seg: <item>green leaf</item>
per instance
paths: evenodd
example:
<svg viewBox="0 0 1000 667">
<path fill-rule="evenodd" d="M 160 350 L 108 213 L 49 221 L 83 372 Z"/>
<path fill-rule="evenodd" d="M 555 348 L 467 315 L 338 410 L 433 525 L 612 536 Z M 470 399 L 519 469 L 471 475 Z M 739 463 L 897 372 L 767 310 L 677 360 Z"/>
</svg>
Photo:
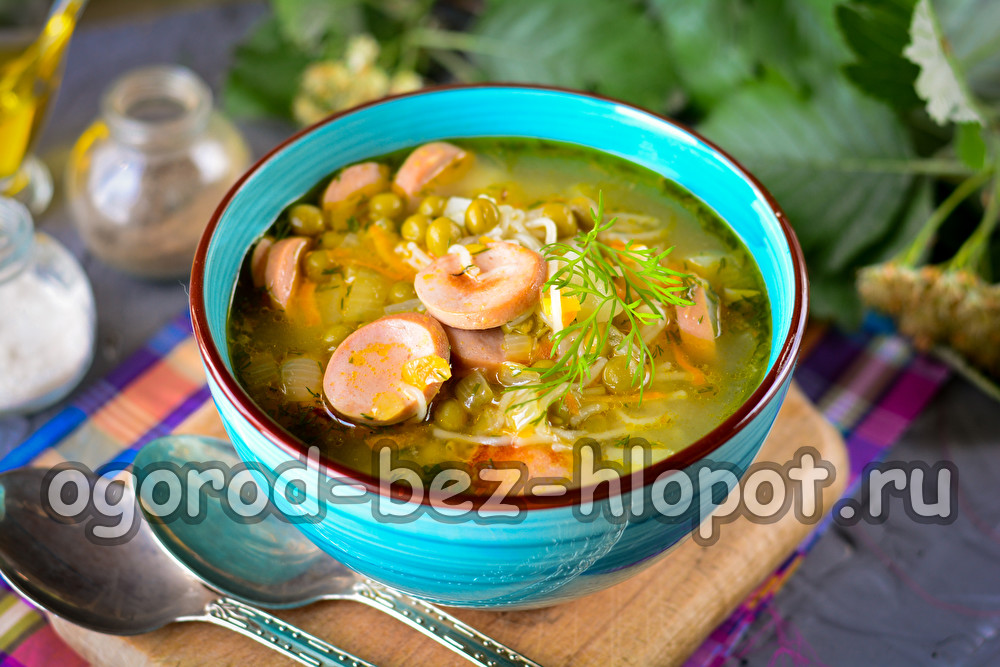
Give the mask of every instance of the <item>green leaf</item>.
<svg viewBox="0 0 1000 667">
<path fill-rule="evenodd" d="M 955 58 L 964 72 L 974 93 L 985 99 L 1000 100 L 1000 40 L 997 36 L 997 28 L 1000 24 L 1000 3 L 995 0 L 947 0 L 934 4 L 944 33 L 953 48 Z"/>
<path fill-rule="evenodd" d="M 834 78 L 810 100 L 799 95 L 787 86 L 768 81 L 752 84 L 723 101 L 699 128 L 742 161 L 769 188 L 788 215 L 805 252 L 815 293 L 814 306 L 818 313 L 828 314 L 832 307 L 824 303 L 825 294 L 835 295 L 838 309 L 846 301 L 836 284 L 840 281 L 853 286 L 853 272 L 883 252 L 883 246 L 903 215 L 913 177 L 907 173 L 907 160 L 913 156 L 905 130 L 890 109 L 860 94 L 841 78 Z"/>
<path fill-rule="evenodd" d="M 977 123 L 961 123 L 956 127 L 955 148 L 957 156 L 972 169 L 977 170 L 981 169 L 985 166 L 986 158 L 986 145 L 983 134 L 983 127 Z"/>
<path fill-rule="evenodd" d="M 907 111 L 921 104 L 914 90 L 914 84 L 920 69 L 903 56 L 903 50 L 910 41 L 910 24 L 916 0 L 854 0 L 838 7 L 836 11 L 837 22 L 848 45 L 856 57 L 856 61 L 844 67 L 844 71 L 848 78 L 865 93 L 888 103 L 897 110 Z"/>
<path fill-rule="evenodd" d="M 746 33 L 747 24 L 753 15 L 745 2 L 728 0 L 653 0 L 650 7 L 659 20 L 667 36 L 671 60 L 686 93 L 700 106 L 707 107 L 755 75 L 756 57 L 746 40 L 740 37 Z"/>
<path fill-rule="evenodd" d="M 312 55 L 339 54 L 348 35 L 359 32 L 363 32 L 365 27 L 359 0 L 271 0 L 274 15 L 286 40 L 305 53 Z"/>
<path fill-rule="evenodd" d="M 269 18 L 260 23 L 243 43 L 236 48 L 228 77 L 224 85 L 223 98 L 227 111 L 236 116 L 271 116 L 287 118 L 291 116 L 291 102 L 297 91 L 301 74 L 311 59 L 300 51 L 286 39 L 276 19 Z"/>
<path fill-rule="evenodd" d="M 918 0 L 914 11 L 910 28 L 910 43 L 903 52 L 906 57 L 921 68 L 915 84 L 917 94 L 925 101 L 928 114 L 941 126 L 949 122 L 983 122 L 964 76 L 948 53 L 949 45 L 942 31 L 930 0 Z"/>
<path fill-rule="evenodd" d="M 835 24 L 834 7 L 840 0 L 669 0 L 650 0 L 650 7 L 667 36 L 671 60 L 685 91 L 699 108 L 708 108 L 746 82 L 757 77 L 761 68 L 775 72 L 796 86 L 803 89 L 822 84 L 847 57 L 847 52 Z"/>
<path fill-rule="evenodd" d="M 654 20 L 647 16 L 642 5 L 630 0 L 491 0 L 474 28 L 475 34 L 493 44 L 502 45 L 503 53 L 479 54 L 475 59 L 490 79 L 549 84 L 594 91 L 655 109 L 662 109 L 677 86 L 663 36 Z"/>
<path fill-rule="evenodd" d="M 926 177 L 919 177 L 914 179 L 903 197 L 903 206 L 887 227 L 885 235 L 861 255 L 857 263 L 862 266 L 876 264 L 896 257 L 912 243 L 931 215 L 935 207 L 933 195 L 933 180 Z"/>
<path fill-rule="evenodd" d="M 823 86 L 849 58 L 849 52 L 836 26 L 834 10 L 841 0 L 757 0 L 753 5 L 754 20 L 746 37 L 752 43 L 765 70 L 776 73 L 801 90 L 810 90 Z"/>
</svg>

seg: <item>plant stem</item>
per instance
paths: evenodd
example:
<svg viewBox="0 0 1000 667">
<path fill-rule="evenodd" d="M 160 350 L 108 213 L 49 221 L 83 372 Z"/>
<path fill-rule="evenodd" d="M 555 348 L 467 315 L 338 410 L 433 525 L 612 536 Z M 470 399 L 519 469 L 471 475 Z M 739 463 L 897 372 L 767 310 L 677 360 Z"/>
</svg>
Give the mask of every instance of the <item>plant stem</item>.
<svg viewBox="0 0 1000 667">
<path fill-rule="evenodd" d="M 477 69 L 460 55 L 451 51 L 430 49 L 428 52 L 429 56 L 435 60 L 452 74 L 457 80 L 465 82 L 471 82 L 479 80 L 479 73 Z"/>
<path fill-rule="evenodd" d="M 948 264 L 948 270 L 959 270 L 970 267 L 974 270 L 979 270 L 984 253 L 988 246 L 988 240 L 1000 220 L 1000 175 L 995 177 L 988 195 L 987 205 L 982 219 L 978 226 L 969 238 L 965 241 L 956 254 Z"/>
<path fill-rule="evenodd" d="M 980 188 L 991 177 L 992 171 L 984 170 L 963 181 L 938 207 L 931 215 L 918 233 L 914 240 L 894 261 L 906 267 L 912 267 L 917 264 L 931 243 L 934 236 L 941 225 L 961 202 Z"/>
<path fill-rule="evenodd" d="M 816 165 L 832 171 L 913 174 L 937 176 L 970 176 L 978 173 L 962 162 L 955 160 L 932 158 L 896 159 L 867 158 L 845 159 L 839 160 L 835 163 Z"/>
<path fill-rule="evenodd" d="M 502 41 L 463 32 L 450 31 L 424 27 L 413 30 L 409 37 L 412 44 L 426 48 L 465 52 L 498 57 L 513 58 L 512 49 Z"/>
</svg>

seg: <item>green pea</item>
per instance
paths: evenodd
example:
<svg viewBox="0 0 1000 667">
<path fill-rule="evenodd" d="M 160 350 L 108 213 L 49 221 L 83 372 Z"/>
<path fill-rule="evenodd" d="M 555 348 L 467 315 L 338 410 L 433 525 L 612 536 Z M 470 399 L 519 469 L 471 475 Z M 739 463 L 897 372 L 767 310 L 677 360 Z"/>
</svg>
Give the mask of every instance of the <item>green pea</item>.
<svg viewBox="0 0 1000 667">
<path fill-rule="evenodd" d="M 559 401 L 550 405 L 548 409 L 548 416 L 551 423 L 557 426 L 568 424 L 571 417 L 572 416 L 564 401 Z"/>
<path fill-rule="evenodd" d="M 464 428 L 467 422 L 467 414 L 460 404 L 455 399 L 448 399 L 437 405 L 434 411 L 433 419 L 435 424 L 442 429 L 449 431 L 459 431 Z"/>
<path fill-rule="evenodd" d="M 542 207 L 542 215 L 552 220 L 555 224 L 559 238 L 576 235 L 578 229 L 577 221 L 572 209 L 566 204 L 558 202 L 549 202 Z"/>
<path fill-rule="evenodd" d="M 299 204 L 291 208 L 289 212 L 289 221 L 293 231 L 297 234 L 311 236 L 315 236 L 325 231 L 326 225 L 323 213 L 318 207 L 307 204 Z"/>
<path fill-rule="evenodd" d="M 619 395 L 629 393 L 638 387 L 638 384 L 633 385 L 634 377 L 635 376 L 633 366 L 629 357 L 624 355 L 611 358 L 604 367 L 602 374 L 602 381 L 607 390 L 611 393 Z"/>
<path fill-rule="evenodd" d="M 453 221 L 445 217 L 438 217 L 429 226 L 426 233 L 426 246 L 429 252 L 436 256 L 442 256 L 446 254 L 449 247 L 461 237 L 461 230 Z"/>
<path fill-rule="evenodd" d="M 494 203 L 487 199 L 481 198 L 477 198 L 471 202 L 466 211 L 465 216 L 465 225 L 469 232 L 473 234 L 482 234 L 494 228 L 498 224 L 500 216 L 498 208 Z"/>
<path fill-rule="evenodd" d="M 305 273 L 308 278 L 314 282 L 318 283 L 327 282 L 330 278 L 332 274 L 332 270 L 336 265 L 334 258 L 325 250 L 316 250 L 306 254 L 304 262 Z"/>
<path fill-rule="evenodd" d="M 392 234 L 396 234 L 398 230 L 396 224 L 392 219 L 385 217 L 379 217 L 372 222 L 371 224 L 384 230 Z"/>
<path fill-rule="evenodd" d="M 359 224 L 357 216 L 357 204 L 352 201 L 345 201 L 332 205 L 324 210 L 324 215 L 326 228 L 330 230 L 345 233 L 357 231 Z"/>
<path fill-rule="evenodd" d="M 326 231 L 319 238 L 319 244 L 322 249 L 333 249 L 339 247 L 346 235 L 342 233 L 333 231 Z"/>
<path fill-rule="evenodd" d="M 400 281 L 393 284 L 390 289 L 388 298 L 391 304 L 399 303 L 416 298 L 416 293 L 412 282 Z"/>
<path fill-rule="evenodd" d="M 417 209 L 418 213 L 431 218 L 439 216 L 443 213 L 447 199 L 436 195 L 432 195 L 425 198 L 420 204 Z"/>
<path fill-rule="evenodd" d="M 373 196 L 369 201 L 368 209 L 369 213 L 372 218 L 382 218 L 397 219 L 404 213 L 405 205 L 401 197 L 394 193 L 390 192 L 385 192 Z"/>
<path fill-rule="evenodd" d="M 418 243 L 425 240 L 427 229 L 431 222 L 431 218 L 427 215 L 418 213 L 407 217 L 403 223 L 401 229 L 401 234 L 404 239 Z"/>
<path fill-rule="evenodd" d="M 485 406 L 491 403 L 494 398 L 494 394 L 489 384 L 480 371 L 475 371 L 460 379 L 455 385 L 453 390 L 456 399 L 470 412 L 475 413 Z"/>
<path fill-rule="evenodd" d="M 324 334 L 323 341 L 331 351 L 343 342 L 353 331 L 349 325 L 343 324 L 336 324 L 329 328 Z"/>
</svg>

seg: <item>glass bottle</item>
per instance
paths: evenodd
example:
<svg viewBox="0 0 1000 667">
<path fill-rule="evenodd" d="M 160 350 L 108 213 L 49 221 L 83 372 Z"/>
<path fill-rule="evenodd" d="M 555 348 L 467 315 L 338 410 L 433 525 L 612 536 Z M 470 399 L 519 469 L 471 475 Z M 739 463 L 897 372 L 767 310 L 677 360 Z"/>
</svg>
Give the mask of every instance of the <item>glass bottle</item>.
<svg viewBox="0 0 1000 667">
<path fill-rule="evenodd" d="M 179 66 L 152 66 L 128 72 L 113 84 L 102 100 L 101 115 L 77 141 L 67 167 L 68 198 L 77 227 L 92 253 L 119 270 L 150 278 L 183 278 L 189 273 L 194 251 L 204 228 L 223 195 L 249 165 L 249 150 L 234 125 L 213 110 L 211 89 L 191 71 Z"/>
<path fill-rule="evenodd" d="M 15 198 L 24 203 L 37 215 L 50 204 L 53 191 L 51 175 L 46 166 L 30 153 L 46 121 L 47 110 L 59 87 L 65 53 L 86 0 L 56 0 L 49 6 L 49 13 L 39 33 L 35 34 L 37 15 L 42 8 L 42 2 L 0 3 L 0 8 L 7 11 L 5 23 L 14 27 L 4 29 L 0 38 L 0 196 Z"/>
<path fill-rule="evenodd" d="M 55 239 L 44 233 L 35 233 L 31 215 L 24 205 L 12 199 L 0 198 L 0 415 L 34 412 L 60 400 L 80 382 L 90 365 L 94 352 L 96 317 L 93 292 L 86 274 L 71 253 Z"/>
</svg>

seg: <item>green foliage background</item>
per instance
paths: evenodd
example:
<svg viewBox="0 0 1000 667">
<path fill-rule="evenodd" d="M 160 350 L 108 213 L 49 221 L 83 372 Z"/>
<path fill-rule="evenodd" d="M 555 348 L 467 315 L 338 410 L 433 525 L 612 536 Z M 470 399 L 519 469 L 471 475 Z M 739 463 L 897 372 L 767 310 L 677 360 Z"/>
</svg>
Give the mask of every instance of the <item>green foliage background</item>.
<svg viewBox="0 0 1000 667">
<path fill-rule="evenodd" d="M 499 80 L 544 83 L 595 91 L 681 118 L 730 151 L 764 182 L 787 212 L 807 255 L 815 315 L 856 326 L 862 311 L 853 282 L 858 268 L 892 258 L 912 242 L 938 202 L 957 182 L 997 161 L 997 101 L 1000 97 L 1000 3 L 995 0 L 937 0 L 933 2 L 947 48 L 927 67 L 937 82 L 954 73 L 980 105 L 981 123 L 934 123 L 925 110 L 925 100 L 947 94 L 927 87 L 918 95 L 920 67 L 904 56 L 917 0 L 490 0 L 469 14 L 447 2 L 399 0 L 272 0 L 274 16 L 260 25 L 236 51 L 225 97 L 231 112 L 288 117 L 300 74 L 314 60 L 339 57 L 348 36 L 362 31 L 374 35 L 383 46 L 379 64 L 389 70 L 412 68 L 435 80 Z M 976 220 L 983 208 L 972 203 L 960 212 Z"/>
</svg>

